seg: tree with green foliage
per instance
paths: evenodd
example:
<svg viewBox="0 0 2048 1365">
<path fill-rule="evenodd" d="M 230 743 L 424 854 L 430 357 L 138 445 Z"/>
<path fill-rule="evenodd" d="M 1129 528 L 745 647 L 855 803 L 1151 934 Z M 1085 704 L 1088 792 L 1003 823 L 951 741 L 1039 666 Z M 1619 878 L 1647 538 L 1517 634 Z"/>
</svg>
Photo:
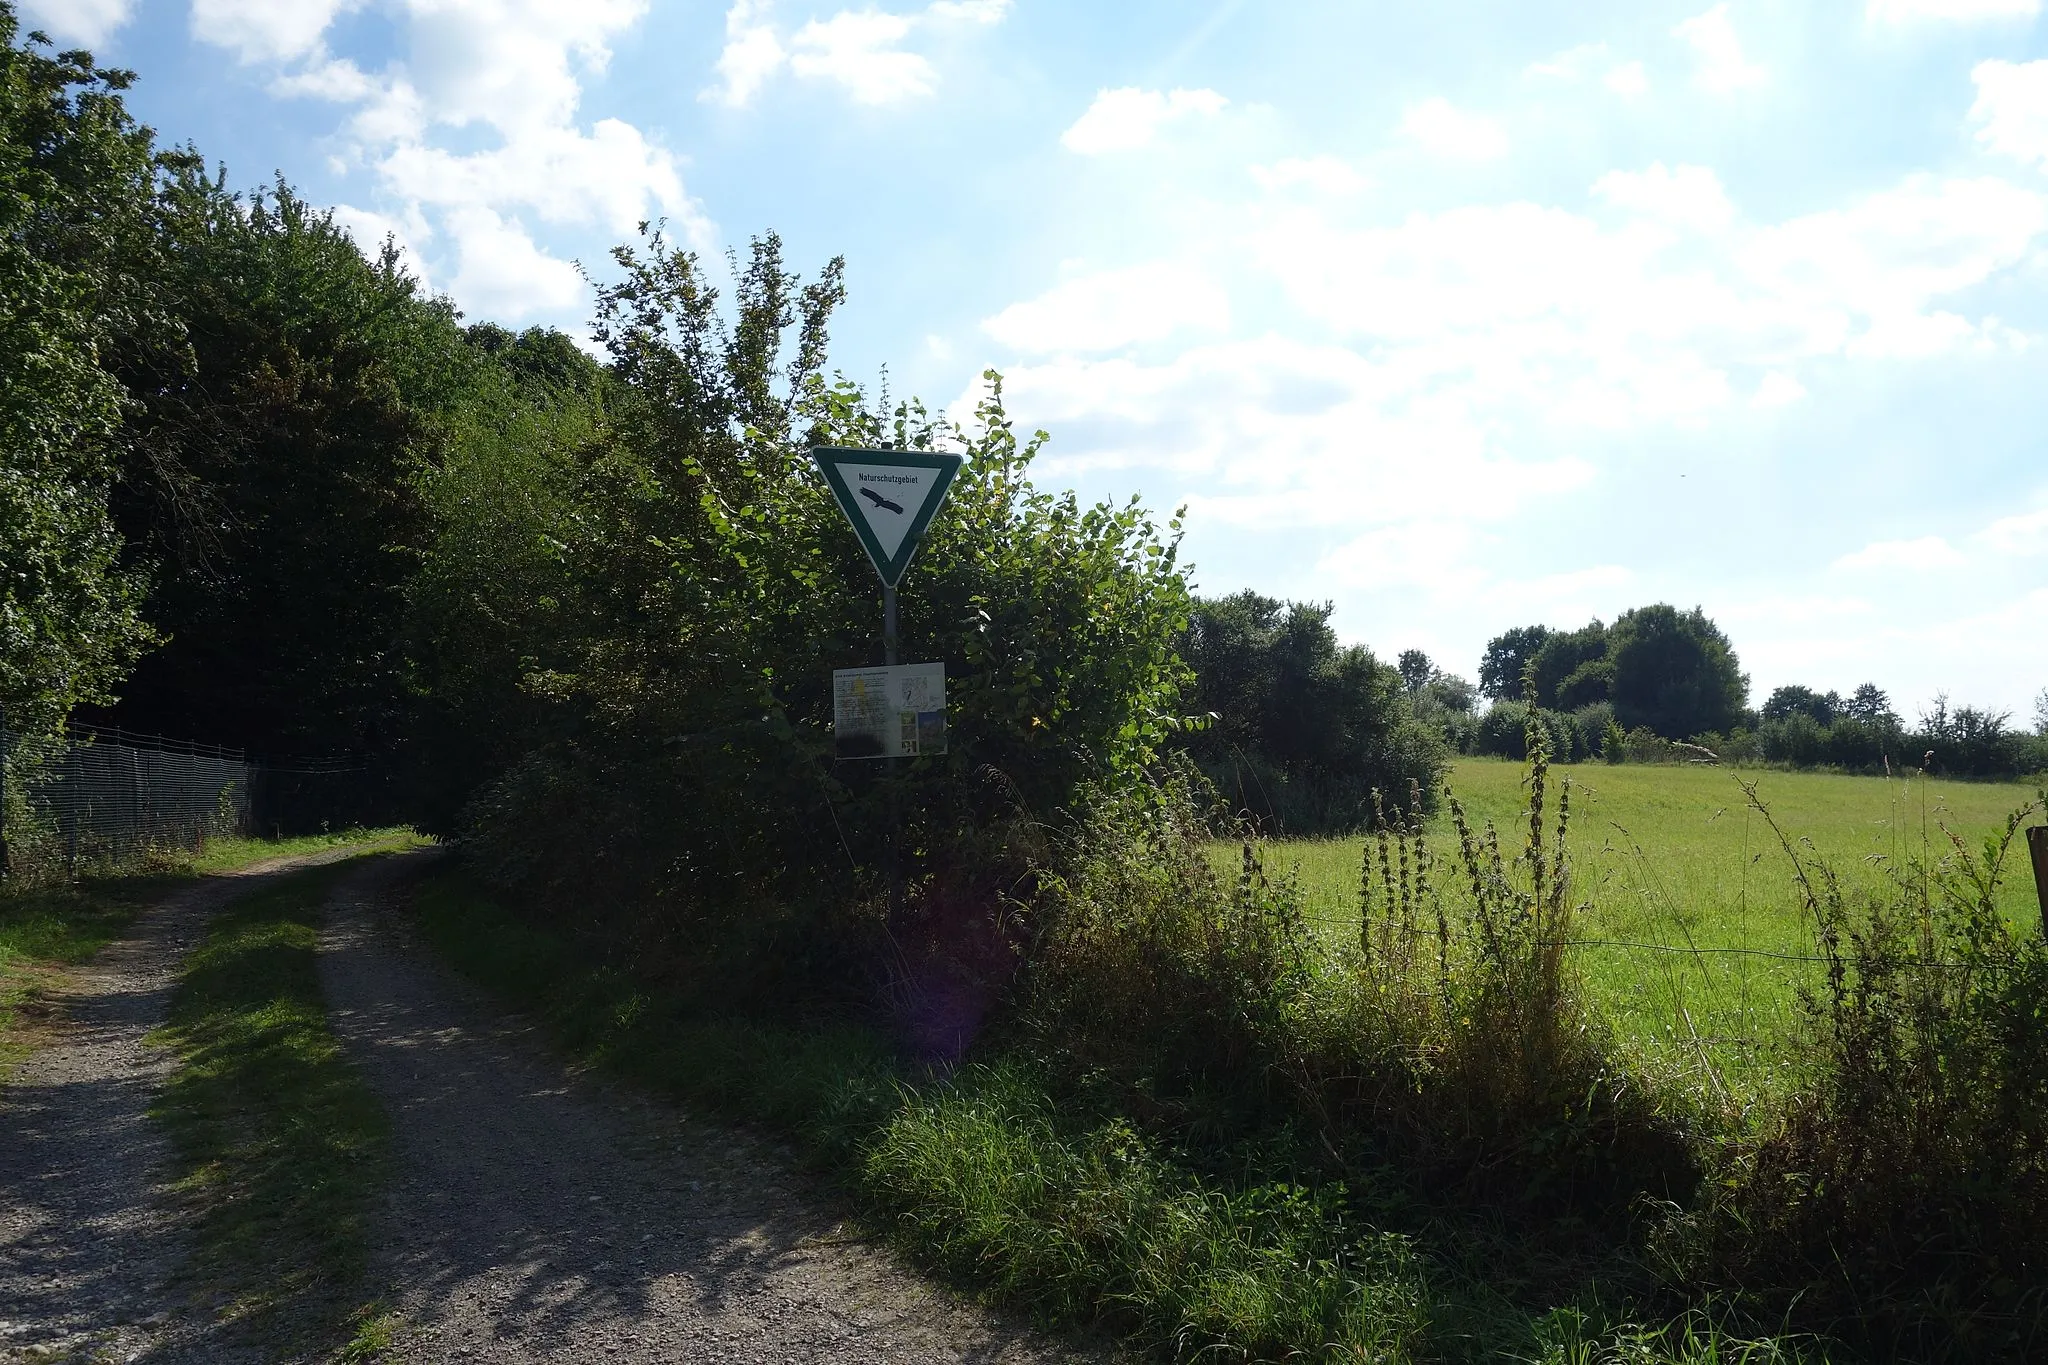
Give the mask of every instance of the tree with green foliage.
<svg viewBox="0 0 2048 1365">
<path fill-rule="evenodd" d="M 1628 731 L 1645 726 L 1664 738 L 1683 739 L 1711 732 L 1725 733 L 1741 722 L 1747 703 L 1748 681 L 1725 634 L 1697 607 L 1683 614 L 1670 605 L 1660 604 L 1627 611 L 1609 630 L 1608 659 L 1612 667 L 1612 700 L 1618 722 Z"/>
<path fill-rule="evenodd" d="M 517 878 L 616 891 L 620 906 L 662 905 L 662 924 L 719 942 L 726 933 L 847 932 L 842 915 L 879 883 L 893 841 L 905 875 L 997 876 L 1004 859 L 976 843 L 1021 810 L 1051 819 L 1096 785 L 1136 783 L 1178 725 L 1185 669 L 1174 648 L 1189 609 L 1171 524 L 1162 529 L 1136 504 L 1090 506 L 1034 488 L 1027 471 L 1045 437 L 1019 439 L 993 382 L 972 430 L 956 431 L 911 404 L 878 413 L 853 386 L 824 379 L 828 322 L 842 295 L 836 261 L 808 284 L 787 269 L 772 235 L 737 264 L 730 303 L 711 289 L 700 261 L 656 235 L 615 255 L 616 278 L 600 286 L 596 332 L 610 359 L 602 384 L 537 405 L 512 428 L 477 428 L 426 482 L 437 529 L 411 593 L 420 685 L 435 700 L 439 745 L 468 776 L 439 798 Z M 877 663 L 881 596 L 872 569 L 807 453 L 816 444 L 958 449 L 966 460 L 900 591 L 902 653 L 946 663 L 951 750 L 904 767 L 833 760 L 831 670 Z"/>
<path fill-rule="evenodd" d="M 1835 691 L 1822 694 L 1802 685 L 1788 684 L 1775 689 L 1759 711 L 1764 721 L 1778 720 L 1793 714 L 1802 714 L 1810 717 L 1819 725 L 1829 725 L 1840 715 L 1848 714 L 1847 705 Z"/>
<path fill-rule="evenodd" d="M 1397 660 L 1396 667 L 1411 697 L 1418 694 L 1440 673 L 1435 664 L 1423 650 L 1409 649 L 1401 652 Z"/>
<path fill-rule="evenodd" d="M 1901 721 L 1893 707 L 1887 694 L 1873 683 L 1866 683 L 1859 686 L 1841 706 L 1842 715 L 1865 725 L 1885 729 L 1899 729 Z"/>
<path fill-rule="evenodd" d="M 561 333 L 535 328 L 516 335 L 490 323 L 469 327 L 464 339 L 483 359 L 456 410 L 445 419 L 446 453 L 419 483 L 429 530 L 427 547 L 406 586 L 405 655 L 414 701 L 410 778 L 417 818 L 429 829 L 457 828 L 460 808 L 478 784 L 503 772 L 538 741 L 552 708 L 534 677 L 559 666 L 577 593 L 566 548 L 579 537 L 582 490 L 589 457 L 606 427 L 607 399 L 614 387 L 606 370 Z"/>
<path fill-rule="evenodd" d="M 1479 691 L 1490 700 L 1524 700 L 1524 673 L 1529 663 L 1546 644 L 1552 633 L 1547 627 L 1536 625 L 1510 629 L 1488 643 L 1479 668 Z"/>
<path fill-rule="evenodd" d="M 244 197 L 188 166 L 168 177 L 163 196 L 161 267 L 150 288 L 176 333 L 135 339 L 117 358 L 125 385 L 137 395 L 123 433 L 127 451 L 115 511 L 133 560 L 153 566 L 158 581 L 146 614 L 170 639 L 139 662 L 112 717 L 132 728 L 211 739 L 265 753 L 389 755 L 402 745 L 410 721 L 401 642 L 406 587 L 427 532 L 417 491 L 421 475 L 444 457 L 447 415 L 476 379 L 480 353 L 465 345 L 450 304 L 424 296 L 392 247 L 368 261 L 345 230 L 285 186 Z"/>
<path fill-rule="evenodd" d="M 35 39 L 20 43 L 14 7 L 0 0 L 0 704 L 11 727 L 49 731 L 81 703 L 104 702 L 153 635 L 140 614 L 143 577 L 121 561 L 121 541 L 107 510 L 126 396 L 104 359 L 135 300 L 133 251 L 150 211 L 155 165 L 148 134 L 129 118 L 118 95 L 131 77 L 99 67 L 82 51 L 53 56 Z"/>
<path fill-rule="evenodd" d="M 1371 793 L 1377 789 L 1388 806 L 1408 806 L 1410 782 L 1418 783 L 1430 800 L 1446 754 L 1439 734 L 1416 720 L 1404 676 L 1359 645 L 1341 646 L 1329 623 L 1331 604 L 1282 602 L 1250 591 L 1197 604 L 1182 649 L 1195 673 L 1192 708 L 1218 717 L 1213 727 L 1190 736 L 1189 744 L 1207 774 L 1230 802 L 1287 833 L 1332 832 L 1360 827 L 1372 817 Z M 1427 657 L 1410 650 L 1410 667 Z"/>
<path fill-rule="evenodd" d="M 1576 631 L 1550 631 L 1525 668 L 1529 698 L 1543 710 L 1580 714 L 1605 703 L 1625 731 L 1647 728 L 1669 740 L 1731 730 L 1744 719 L 1748 683 L 1724 634 L 1697 608 L 1687 614 L 1662 604 L 1634 609 L 1609 626 L 1597 620 Z"/>
<path fill-rule="evenodd" d="M 1607 628 L 1597 619 L 1577 631 L 1551 631 L 1529 662 L 1527 670 L 1528 699 L 1543 707 L 1563 711 L 1610 699 L 1612 676 Z"/>
</svg>

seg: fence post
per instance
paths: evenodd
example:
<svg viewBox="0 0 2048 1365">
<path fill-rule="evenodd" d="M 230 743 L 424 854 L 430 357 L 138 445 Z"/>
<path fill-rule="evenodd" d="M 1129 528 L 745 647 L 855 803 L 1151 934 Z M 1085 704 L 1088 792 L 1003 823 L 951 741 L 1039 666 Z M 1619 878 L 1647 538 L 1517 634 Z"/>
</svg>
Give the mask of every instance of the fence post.
<svg viewBox="0 0 2048 1365">
<path fill-rule="evenodd" d="M 2044 936 L 2048 936 L 2048 826 L 2032 826 L 2026 831 L 2041 912 Z"/>
</svg>

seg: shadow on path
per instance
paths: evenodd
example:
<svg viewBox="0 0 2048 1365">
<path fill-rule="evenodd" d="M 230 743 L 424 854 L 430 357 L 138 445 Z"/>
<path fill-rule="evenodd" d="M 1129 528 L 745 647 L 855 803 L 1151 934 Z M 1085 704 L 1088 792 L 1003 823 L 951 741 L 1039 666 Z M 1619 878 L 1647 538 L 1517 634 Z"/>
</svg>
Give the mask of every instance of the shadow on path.
<svg viewBox="0 0 2048 1365">
<path fill-rule="evenodd" d="M 49 1042 L 25 1059 L 0 1090 L 0 1362 L 102 1353 L 106 1359 L 177 1360 L 197 1352 L 213 1362 L 236 1358 L 212 1338 L 213 1314 L 178 1290 L 175 1279 L 190 1249 L 166 1192 L 168 1148 L 147 1113 L 173 1062 L 168 1052 L 147 1042 L 149 1032 L 164 1023 L 180 964 L 220 907 L 304 867 L 346 858 L 359 850 L 345 847 L 204 879 L 145 912 L 127 936 L 70 976 L 52 999 L 61 1020 Z"/>
<path fill-rule="evenodd" d="M 407 1361 L 467 1361 L 1043 1362 L 1073 1357 L 930 1286 L 805 1203 L 782 1166 L 756 1139 L 692 1122 L 671 1108 L 567 1074 L 531 1025 L 504 1018 L 466 984 L 433 963 L 379 907 L 417 856 L 362 869 L 337 890 L 323 944 L 322 975 L 335 1025 L 392 1115 L 399 1176 L 380 1229 Z"/>
</svg>

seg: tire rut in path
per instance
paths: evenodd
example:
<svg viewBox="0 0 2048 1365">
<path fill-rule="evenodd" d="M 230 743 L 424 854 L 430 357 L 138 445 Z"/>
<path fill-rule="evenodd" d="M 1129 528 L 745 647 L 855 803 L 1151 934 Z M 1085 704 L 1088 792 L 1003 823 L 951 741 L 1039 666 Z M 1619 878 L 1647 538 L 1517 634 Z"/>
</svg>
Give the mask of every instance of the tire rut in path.
<svg viewBox="0 0 2048 1365">
<path fill-rule="evenodd" d="M 409 1362 L 875 1362 L 985 1362 L 1018 1365 L 1084 1359 L 937 1290 L 806 1203 L 784 1164 L 756 1139 L 692 1121 L 671 1107 L 568 1073 L 531 1024 L 502 1016 L 470 986 L 430 961 L 393 913 L 395 881 L 417 857 L 387 859 L 344 880 L 330 905 L 320 967 L 334 1025 L 392 1115 L 398 1175 L 377 1232 L 399 1322 L 398 1357 Z"/>
<path fill-rule="evenodd" d="M 181 1218 L 168 1194 L 169 1148 L 147 1112 L 176 1061 L 169 1051 L 147 1042 L 149 1032 L 164 1023 L 184 954 L 204 936 L 211 916 L 231 900 L 298 868 L 340 860 L 360 850 L 341 848 L 301 857 L 274 860 L 200 882 L 145 911 L 126 936 L 68 975 L 53 1000 L 61 1019 L 51 1040 L 28 1056 L 0 1088 L 0 1362 L 70 1358 L 165 1361 L 242 1359 L 217 1326 L 212 1311 L 177 1281 L 191 1251 Z"/>
</svg>

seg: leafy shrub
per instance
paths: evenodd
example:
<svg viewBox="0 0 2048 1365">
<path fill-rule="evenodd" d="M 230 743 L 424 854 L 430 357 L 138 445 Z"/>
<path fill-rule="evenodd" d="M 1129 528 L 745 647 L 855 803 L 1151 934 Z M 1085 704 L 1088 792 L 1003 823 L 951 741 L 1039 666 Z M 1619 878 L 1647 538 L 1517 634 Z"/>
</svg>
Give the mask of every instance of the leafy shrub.
<svg viewBox="0 0 2048 1365">
<path fill-rule="evenodd" d="M 2014 776 L 2038 769 L 2035 746 L 2027 743 L 2028 737 L 2010 728 L 2010 714 L 1967 705 L 1951 708 L 1945 696 L 1937 695 L 1929 710 L 1920 716 L 1920 728 L 1912 737 L 1914 744 L 1924 745 L 1936 771 L 1969 776 Z"/>
<path fill-rule="evenodd" d="M 1529 757 L 1528 739 L 1533 725 L 1542 735 L 1549 753 L 1557 755 L 1561 761 L 1574 761 L 1591 753 L 1590 748 L 1581 753 L 1583 739 L 1575 716 L 1520 702 L 1498 702 L 1479 718 L 1472 737 L 1469 751 L 1478 755 L 1524 760 Z"/>
<path fill-rule="evenodd" d="M 1611 703 L 1595 702 L 1580 708 L 1572 714 L 1572 744 L 1568 760 L 1574 762 L 1589 762 L 1605 757 L 1607 739 L 1610 728 L 1616 725 L 1614 711 Z"/>
<path fill-rule="evenodd" d="M 621 950 L 670 965 L 733 998 L 767 998 L 764 974 L 808 980 L 820 997 L 888 988 L 897 948 L 916 954 L 919 934 L 981 933 L 995 910 L 994 885 L 1023 871 L 1003 850 L 1020 811 L 1044 815 L 1067 805 L 1081 785 L 1130 783 L 1177 727 L 1184 668 L 1174 650 L 1190 601 L 1176 559 L 1177 525 L 1160 530 L 1138 504 L 1086 506 L 1032 486 L 1028 466 L 1045 437 L 1017 438 L 993 376 L 972 435 L 937 425 L 911 404 L 885 418 L 854 389 L 822 382 L 826 322 L 839 297 L 836 264 L 809 286 L 784 271 L 775 241 L 761 241 L 741 277 L 731 323 L 724 321 L 694 259 L 655 240 L 649 252 L 619 251 L 620 281 L 601 289 L 597 330 L 613 358 L 602 410 L 554 429 L 549 446 L 523 462 L 495 455 L 456 466 L 503 474 L 500 487 L 440 489 L 436 505 L 491 504 L 487 513 L 448 518 L 420 580 L 421 632 L 443 642 L 429 677 L 452 746 L 484 767 L 466 828 L 507 885 L 551 913 L 613 918 Z M 926 448 L 958 444 L 966 460 L 899 596 L 903 656 L 946 663 L 952 752 L 890 769 L 833 759 L 831 670 L 876 661 L 880 597 L 866 558 L 806 453 L 811 444 Z M 504 609 L 441 636 L 431 625 L 479 600 Z"/>
</svg>

